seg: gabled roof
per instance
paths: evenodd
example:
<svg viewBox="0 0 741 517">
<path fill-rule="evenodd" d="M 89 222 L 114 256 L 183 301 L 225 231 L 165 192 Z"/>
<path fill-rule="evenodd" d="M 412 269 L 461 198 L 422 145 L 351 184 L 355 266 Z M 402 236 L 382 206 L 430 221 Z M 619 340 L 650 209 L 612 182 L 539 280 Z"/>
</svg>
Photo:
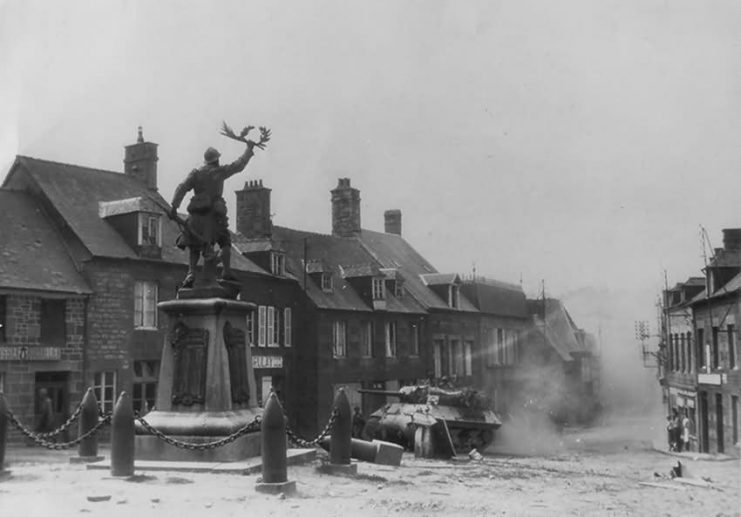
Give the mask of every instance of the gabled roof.
<svg viewBox="0 0 741 517">
<path fill-rule="evenodd" d="M 462 291 L 481 312 L 494 315 L 519 318 L 528 318 L 529 314 L 526 297 L 520 286 L 488 279 L 481 279 L 465 280 L 461 287 Z"/>
<path fill-rule="evenodd" d="M 348 281 L 359 276 L 379 276 L 381 264 L 370 254 L 357 238 L 345 238 L 291 229 L 274 225 L 273 230 L 273 239 L 287 251 L 287 265 L 304 287 L 307 294 L 318 308 L 327 309 L 373 312 L 373 308 Z M 424 307 L 412 296 L 406 295 L 399 297 L 390 292 L 386 292 L 386 310 L 390 312 L 402 312 L 420 314 L 424 312 Z M 333 279 L 333 288 L 331 292 L 324 292 L 316 282 L 309 278 L 305 282 L 302 273 L 305 263 L 309 264 L 306 271 L 330 273 Z"/>
<path fill-rule="evenodd" d="M 36 204 L 31 196 L 23 192 L 0 189 L 0 207 L 2 207 L 2 224 L 0 224 L 0 288 L 46 291 L 77 294 L 88 294 L 92 292 L 83 278 L 78 272 L 59 234 Z"/>
<path fill-rule="evenodd" d="M 377 265 L 370 263 L 360 264 L 340 265 L 340 271 L 343 278 L 353 278 L 376 277 L 382 276 L 379 268 Z"/>
<path fill-rule="evenodd" d="M 579 342 L 576 336 L 578 330 L 570 316 L 560 300 L 550 298 L 545 300 L 545 333 L 549 345 L 555 349 L 564 362 L 573 360 L 572 354 L 589 351 Z M 528 305 L 534 319 L 534 325 L 542 334 L 543 324 L 543 300 L 528 300 Z"/>
<path fill-rule="evenodd" d="M 461 311 L 466 312 L 478 312 L 474 305 L 462 294 L 459 297 L 459 309 L 453 309 L 422 280 L 421 275 L 438 274 L 435 268 L 398 234 L 383 233 L 362 229 L 358 237 L 363 246 L 376 260 L 382 268 L 397 268 L 404 281 L 404 287 L 425 309 Z"/>
<path fill-rule="evenodd" d="M 461 280 L 457 274 L 451 273 L 433 273 L 431 274 L 420 274 L 420 278 L 421 278 L 425 285 L 431 286 L 444 285 L 459 284 Z"/>
<path fill-rule="evenodd" d="M 14 186 L 16 174 L 27 174 L 87 250 L 94 256 L 121 259 L 140 259 L 139 255 L 126 242 L 120 233 L 99 214 L 100 203 L 135 198 L 141 198 L 153 206 L 169 206 L 159 194 L 133 178 L 121 173 L 55 162 L 22 156 L 18 156 L 4 182 L 4 186 Z M 187 265 L 187 253 L 173 246 L 179 232 L 178 224 L 163 216 L 162 229 L 162 261 Z M 244 257 L 238 256 L 233 259 L 232 267 L 237 270 L 266 274 L 263 270 Z"/>
<path fill-rule="evenodd" d="M 741 290 L 741 273 L 738 273 L 722 287 L 714 292 L 709 297 L 706 290 L 703 291 L 693 298 L 689 303 L 694 304 L 704 300 L 721 298 L 727 296 L 737 296 Z"/>
<path fill-rule="evenodd" d="M 239 250 L 243 253 L 270 252 L 270 251 L 281 252 L 285 251 L 279 244 L 272 239 L 265 238 L 251 239 L 246 238 L 242 233 L 232 233 L 232 242 L 238 245 Z"/>
</svg>

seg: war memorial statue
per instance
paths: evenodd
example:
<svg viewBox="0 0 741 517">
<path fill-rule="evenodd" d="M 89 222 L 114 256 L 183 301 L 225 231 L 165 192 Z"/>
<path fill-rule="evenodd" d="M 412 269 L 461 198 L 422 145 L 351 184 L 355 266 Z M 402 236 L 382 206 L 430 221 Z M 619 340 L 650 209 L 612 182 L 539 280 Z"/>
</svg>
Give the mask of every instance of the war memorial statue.
<svg viewBox="0 0 741 517">
<path fill-rule="evenodd" d="M 176 188 L 171 205 L 170 216 L 180 224 L 182 231 L 175 244 L 181 249 L 189 248 L 189 265 L 187 274 L 180 287 L 185 288 L 192 288 L 197 279 L 196 270 L 199 260 L 203 256 L 204 266 L 202 284 L 207 285 L 214 282 L 217 262 L 221 260 L 222 268 L 221 280 L 227 282 L 236 280 L 231 271 L 231 240 L 229 231 L 226 205 L 223 195 L 224 180 L 244 170 L 254 153 L 253 148 L 265 149 L 265 145 L 270 139 L 271 131 L 265 127 L 259 127 L 260 139 L 256 142 L 246 138 L 254 126 L 247 126 L 238 135 L 224 122 L 221 134 L 235 140 L 244 142 L 247 146 L 243 154 L 232 163 L 223 165 L 219 163 L 220 154 L 215 148 L 209 147 L 204 154 L 204 165 L 191 171 L 184 181 Z M 187 206 L 188 218 L 183 222 L 179 217 L 177 212 L 186 194 L 192 190 L 194 194 Z M 217 243 L 220 248 L 217 254 L 213 248 Z"/>
</svg>

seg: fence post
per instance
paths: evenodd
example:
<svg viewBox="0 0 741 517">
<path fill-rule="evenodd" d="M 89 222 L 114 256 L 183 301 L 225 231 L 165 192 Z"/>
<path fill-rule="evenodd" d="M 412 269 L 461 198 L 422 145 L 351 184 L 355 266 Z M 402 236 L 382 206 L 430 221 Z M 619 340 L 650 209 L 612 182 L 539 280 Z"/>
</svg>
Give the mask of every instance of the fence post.
<svg viewBox="0 0 741 517">
<path fill-rule="evenodd" d="M 78 436 L 82 436 L 98 425 L 99 419 L 97 399 L 92 388 L 89 388 L 82 399 L 80 416 L 78 428 Z M 98 437 L 96 432 L 93 435 L 81 441 L 78 447 L 78 457 L 74 457 L 70 458 L 70 462 L 74 463 L 81 462 L 92 462 L 101 460 L 103 458 L 98 455 Z"/>
<path fill-rule="evenodd" d="M 330 464 L 328 465 L 330 473 L 338 473 L 353 474 L 357 473 L 357 465 L 351 463 L 352 427 L 352 418 L 350 405 L 346 394 L 344 388 L 340 388 L 334 400 L 334 409 L 337 413 L 332 430 L 330 441 Z"/>
<path fill-rule="evenodd" d="M 134 415 L 132 402 L 130 396 L 125 392 L 121 392 L 114 408 L 111 423 L 111 476 L 130 476 L 134 474 L 135 429 Z"/>
<path fill-rule="evenodd" d="M 8 409 L 4 394 L 0 391 L 0 476 L 6 473 L 4 466 L 6 446 L 7 439 Z"/>
<path fill-rule="evenodd" d="M 295 492 L 295 481 L 287 481 L 287 447 L 286 424 L 282 407 L 275 393 L 272 391 L 264 407 L 261 428 L 262 481 L 257 483 L 255 489 L 260 492 L 289 494 Z"/>
</svg>

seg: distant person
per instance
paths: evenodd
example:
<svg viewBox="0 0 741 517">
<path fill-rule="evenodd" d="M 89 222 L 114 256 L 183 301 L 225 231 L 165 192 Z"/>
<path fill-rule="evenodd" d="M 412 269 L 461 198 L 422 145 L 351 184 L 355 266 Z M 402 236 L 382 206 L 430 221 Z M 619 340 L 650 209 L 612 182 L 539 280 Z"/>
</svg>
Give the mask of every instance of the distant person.
<svg viewBox="0 0 741 517">
<path fill-rule="evenodd" d="M 358 406 L 355 406 L 352 421 L 352 437 L 357 438 L 361 438 L 363 430 L 365 426 L 365 420 Z"/>
<path fill-rule="evenodd" d="M 54 430 L 54 416 L 52 400 L 51 400 L 46 389 L 42 388 L 38 392 L 39 402 L 37 418 L 35 430 L 38 433 L 47 433 Z"/>
<path fill-rule="evenodd" d="M 690 435 L 691 427 L 692 423 L 688 415 L 688 411 L 689 410 L 685 409 L 681 420 L 680 429 L 680 451 L 690 452 Z"/>
<path fill-rule="evenodd" d="M 671 415 L 667 417 L 668 422 L 667 425 L 668 438 L 669 446 L 669 450 L 673 452 L 678 450 L 679 444 L 680 421 L 678 412 L 676 408 L 673 407 Z"/>
</svg>

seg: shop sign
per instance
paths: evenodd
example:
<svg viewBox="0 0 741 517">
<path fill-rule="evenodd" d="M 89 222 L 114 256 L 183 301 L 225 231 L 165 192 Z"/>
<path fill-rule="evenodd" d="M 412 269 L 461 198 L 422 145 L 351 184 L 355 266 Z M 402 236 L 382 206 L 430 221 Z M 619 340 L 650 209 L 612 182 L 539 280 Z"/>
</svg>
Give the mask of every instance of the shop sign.
<svg viewBox="0 0 741 517">
<path fill-rule="evenodd" d="M 61 359 L 61 348 L 57 347 L 44 347 L 13 346 L 9 347 L 0 347 L 0 361 L 55 361 Z"/>
<path fill-rule="evenodd" d="M 697 380 L 698 384 L 721 385 L 722 383 L 722 378 L 721 374 L 717 373 L 698 373 Z"/>
<path fill-rule="evenodd" d="M 283 357 L 278 355 L 252 355 L 252 361 L 253 369 L 283 368 Z"/>
</svg>

